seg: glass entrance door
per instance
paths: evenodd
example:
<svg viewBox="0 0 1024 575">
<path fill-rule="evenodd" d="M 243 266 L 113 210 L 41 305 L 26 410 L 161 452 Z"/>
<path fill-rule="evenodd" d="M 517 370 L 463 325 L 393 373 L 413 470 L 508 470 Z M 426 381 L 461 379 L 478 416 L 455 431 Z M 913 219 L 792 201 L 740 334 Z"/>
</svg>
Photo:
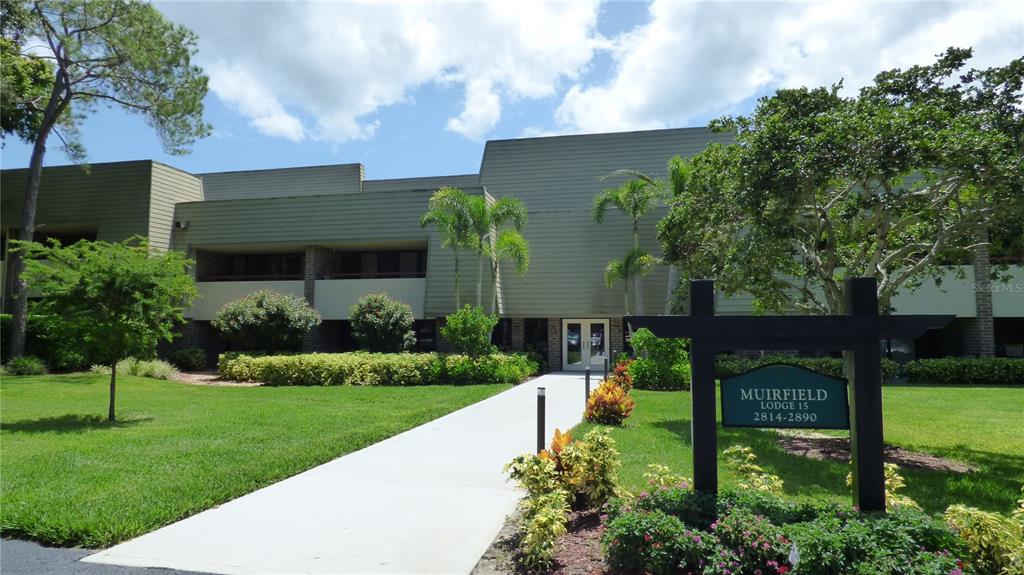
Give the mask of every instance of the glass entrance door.
<svg viewBox="0 0 1024 575">
<path fill-rule="evenodd" d="M 563 340 L 562 344 L 563 358 L 563 370 L 582 371 L 589 366 L 593 370 L 602 370 L 605 359 L 609 357 L 609 321 L 605 319 L 590 320 L 586 319 L 569 319 L 563 321 Z"/>
</svg>

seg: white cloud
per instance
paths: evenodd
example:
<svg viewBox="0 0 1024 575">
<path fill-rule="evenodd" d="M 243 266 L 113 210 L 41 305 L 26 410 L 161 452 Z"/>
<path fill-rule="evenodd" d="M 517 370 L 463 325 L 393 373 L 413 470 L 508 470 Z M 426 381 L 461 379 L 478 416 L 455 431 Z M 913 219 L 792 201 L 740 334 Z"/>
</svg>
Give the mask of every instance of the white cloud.
<svg viewBox="0 0 1024 575">
<path fill-rule="evenodd" d="M 710 117 L 733 111 L 737 105 L 776 88 L 829 85 L 842 79 L 850 94 L 884 69 L 928 62 L 949 46 L 975 47 L 974 67 L 1004 64 L 1024 51 L 1024 3 L 926 3 L 922 2 L 878 3 L 837 2 L 833 3 L 691 3 L 672 0 L 656 0 L 649 6 L 650 21 L 613 39 L 612 55 L 614 64 L 610 79 L 598 85 L 578 82 L 568 90 L 554 116 L 562 128 L 585 132 L 652 128 L 699 123 Z"/>
<path fill-rule="evenodd" d="M 500 121 L 503 102 L 555 96 L 560 82 L 577 80 L 603 42 L 596 32 L 597 5 L 594 1 L 557 3 L 529 2 L 459 3 L 272 3 L 246 2 L 170 3 L 159 6 L 169 17 L 196 31 L 200 38 L 200 61 L 210 76 L 212 92 L 251 121 L 263 133 L 295 139 L 311 138 L 337 142 L 371 137 L 379 124 L 374 114 L 383 107 L 410 101 L 410 92 L 430 82 L 459 86 L 465 91 L 460 113 L 447 121 L 447 129 L 474 139 L 482 137 Z"/>
</svg>

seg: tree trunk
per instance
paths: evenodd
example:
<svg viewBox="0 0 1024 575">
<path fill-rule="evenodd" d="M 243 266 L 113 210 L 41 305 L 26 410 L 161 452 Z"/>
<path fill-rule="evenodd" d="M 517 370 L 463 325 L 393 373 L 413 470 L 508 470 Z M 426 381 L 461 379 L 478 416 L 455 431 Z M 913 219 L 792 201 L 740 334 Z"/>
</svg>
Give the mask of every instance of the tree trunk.
<svg viewBox="0 0 1024 575">
<path fill-rule="evenodd" d="M 638 273 L 633 279 L 633 285 L 635 305 L 635 315 L 643 315 L 644 311 L 644 303 L 642 285 L 641 283 L 642 279 Z M 634 220 L 633 227 L 634 248 L 639 250 L 640 244 L 638 222 Z"/>
<path fill-rule="evenodd" d="M 460 295 L 460 280 L 459 257 L 459 252 L 456 247 L 454 250 L 454 270 L 456 311 L 461 310 Z"/>
<path fill-rule="evenodd" d="M 491 310 L 492 315 L 497 312 L 498 290 L 497 291 L 498 271 L 498 263 L 492 260 L 491 269 L 492 285 Z"/>
<path fill-rule="evenodd" d="M 116 420 L 115 406 L 116 386 L 117 361 L 113 361 L 111 365 L 111 375 L 109 393 L 108 420 L 112 422 Z"/>
<path fill-rule="evenodd" d="M 477 307 L 482 309 L 482 285 L 484 261 L 484 255 L 481 250 L 478 257 L 478 276 L 476 288 L 476 303 Z"/>
<path fill-rule="evenodd" d="M 41 179 L 41 175 L 47 140 L 57 120 L 63 112 L 67 104 L 67 100 L 62 100 L 61 96 L 65 91 L 65 79 L 62 72 L 58 71 L 55 80 L 33 148 L 26 185 L 19 238 L 23 241 L 32 241 L 34 237 L 36 211 Z M 12 254 L 11 279 L 13 283 L 12 330 L 10 337 L 10 357 L 17 357 L 24 354 L 26 341 L 28 296 L 26 283 L 23 278 L 24 262 L 21 251 L 16 251 Z"/>
<path fill-rule="evenodd" d="M 673 313 L 674 294 L 679 282 L 679 269 L 674 265 L 670 265 L 668 269 L 668 277 L 666 291 L 666 300 L 664 313 L 668 315 Z"/>
</svg>

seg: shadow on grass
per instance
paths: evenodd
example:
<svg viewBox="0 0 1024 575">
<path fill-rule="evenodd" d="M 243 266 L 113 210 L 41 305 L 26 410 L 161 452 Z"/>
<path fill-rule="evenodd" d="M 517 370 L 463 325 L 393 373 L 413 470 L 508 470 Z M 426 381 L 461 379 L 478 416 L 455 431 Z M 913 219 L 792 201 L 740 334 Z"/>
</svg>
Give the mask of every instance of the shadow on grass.
<svg viewBox="0 0 1024 575">
<path fill-rule="evenodd" d="M 936 451 L 936 455 L 965 462 L 977 467 L 979 471 L 968 473 L 902 468 L 901 472 L 907 483 L 904 493 L 916 501 L 929 513 L 942 513 L 950 504 L 961 503 L 987 510 L 1006 513 L 1014 507 L 1024 480 L 1024 457 L 968 449 L 959 447 Z M 827 460 L 817 460 L 787 453 L 777 443 L 779 436 L 775 432 L 756 429 L 718 427 L 718 444 L 719 452 L 733 445 L 749 446 L 758 458 L 758 464 L 784 481 L 786 494 L 797 496 L 814 496 L 829 493 L 839 498 L 851 498 L 852 494 L 845 481 L 850 468 L 844 463 Z M 691 445 L 690 419 L 681 419 L 650 422 L 654 426 L 671 432 L 687 445 Z"/>
<path fill-rule="evenodd" d="M 42 432 L 75 433 L 89 430 L 123 428 L 128 427 L 151 420 L 152 416 L 128 416 L 111 422 L 104 417 L 97 415 L 86 415 L 69 414 L 60 416 L 18 421 L 0 424 L 0 430 L 15 433 L 35 433 Z"/>
</svg>

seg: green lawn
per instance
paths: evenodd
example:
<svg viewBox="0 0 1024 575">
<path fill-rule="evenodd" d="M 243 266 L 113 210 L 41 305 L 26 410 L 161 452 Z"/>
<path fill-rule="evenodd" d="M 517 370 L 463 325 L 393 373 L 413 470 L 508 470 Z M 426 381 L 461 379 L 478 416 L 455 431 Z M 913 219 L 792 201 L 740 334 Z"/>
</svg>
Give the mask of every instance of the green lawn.
<svg viewBox="0 0 1024 575">
<path fill-rule="evenodd" d="M 930 512 L 940 512 L 949 504 L 960 502 L 990 510 L 1009 511 L 1020 496 L 1020 488 L 1024 478 L 1024 388 L 987 388 L 888 386 L 884 388 L 884 434 L 888 443 L 965 462 L 977 467 L 980 471 L 966 475 L 907 469 L 903 473 L 909 486 L 904 491 Z M 622 428 L 612 431 L 622 455 L 621 483 L 628 490 L 643 490 L 646 486 L 642 477 L 648 463 L 668 464 L 677 473 L 692 476 L 692 458 L 690 440 L 690 396 L 688 392 L 658 392 L 633 390 L 636 409 Z M 845 482 L 848 466 L 836 462 L 812 460 L 784 453 L 776 444 L 777 434 L 773 431 L 719 427 L 719 450 L 734 444 L 749 445 L 758 456 L 761 465 L 785 480 L 785 492 L 796 497 L 826 498 L 844 502 L 851 501 Z M 734 482 L 729 473 L 720 463 L 720 481 L 724 486 Z M 578 434 L 590 428 L 590 424 L 581 424 Z"/>
<path fill-rule="evenodd" d="M 36 377 L 4 377 L 0 390 L 0 482 L 0 526 L 4 535 L 29 538 L 55 545 L 104 546 L 130 538 L 226 501 L 378 441 L 509 388 L 505 385 L 406 387 L 340 387 L 238 388 L 199 386 L 134 377 L 118 377 L 119 423 L 106 423 L 107 376 L 74 374 Z"/>
</svg>

